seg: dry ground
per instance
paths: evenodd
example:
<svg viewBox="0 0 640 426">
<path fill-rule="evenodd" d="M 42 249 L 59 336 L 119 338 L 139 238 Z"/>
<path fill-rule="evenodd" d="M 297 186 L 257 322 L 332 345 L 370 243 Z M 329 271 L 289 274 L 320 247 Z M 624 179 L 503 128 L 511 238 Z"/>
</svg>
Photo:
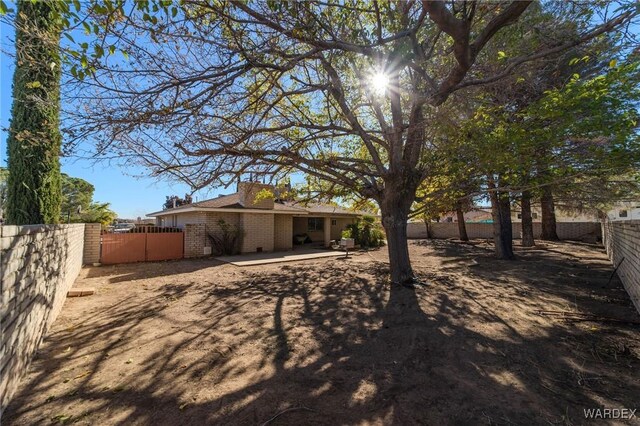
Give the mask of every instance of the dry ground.
<svg viewBox="0 0 640 426">
<path fill-rule="evenodd" d="M 539 314 L 539 310 L 568 310 L 639 320 L 617 278 L 605 289 L 612 269 L 600 247 L 562 243 L 535 250 L 518 250 L 519 261 L 496 261 L 487 243 L 469 245 L 446 241 L 413 241 L 410 247 L 415 270 L 429 285 L 412 290 L 388 288 L 385 250 L 358 254 L 348 260 L 330 259 L 244 268 L 203 260 L 96 267 L 84 269 L 77 285 L 97 287 L 97 295 L 69 300 L 42 346 L 3 421 L 3 425 L 64 423 L 172 425 L 191 424 L 274 424 L 585 424 L 583 408 L 640 408 L 640 326 L 623 323 L 571 322 Z"/>
</svg>

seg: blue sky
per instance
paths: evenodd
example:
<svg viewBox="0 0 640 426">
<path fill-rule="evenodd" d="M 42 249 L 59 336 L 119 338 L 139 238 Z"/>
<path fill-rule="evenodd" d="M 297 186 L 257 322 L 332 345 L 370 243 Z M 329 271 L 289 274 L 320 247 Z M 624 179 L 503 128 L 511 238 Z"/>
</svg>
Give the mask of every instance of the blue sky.
<svg viewBox="0 0 640 426">
<path fill-rule="evenodd" d="M 91 183 L 95 186 L 94 200 L 111 203 L 111 208 L 122 218 L 132 218 L 143 217 L 148 213 L 161 209 L 167 195 L 176 194 L 182 196 L 191 189 L 188 185 L 174 182 L 160 181 L 156 178 L 144 177 L 135 177 L 145 174 L 145 169 L 138 167 L 130 167 L 126 169 L 105 163 L 95 163 L 91 160 L 71 157 L 61 159 L 62 171 L 68 175 L 84 179 Z M 9 123 L 12 99 L 11 89 L 14 66 L 14 58 L 5 52 L 12 53 L 14 32 L 12 27 L 4 23 L 0 23 L 0 88 L 0 165 L 6 167 L 6 142 L 7 136 L 6 129 Z M 214 196 L 218 194 L 232 192 L 233 188 L 228 189 L 201 191 L 195 194 L 194 199 L 200 200 Z"/>
</svg>

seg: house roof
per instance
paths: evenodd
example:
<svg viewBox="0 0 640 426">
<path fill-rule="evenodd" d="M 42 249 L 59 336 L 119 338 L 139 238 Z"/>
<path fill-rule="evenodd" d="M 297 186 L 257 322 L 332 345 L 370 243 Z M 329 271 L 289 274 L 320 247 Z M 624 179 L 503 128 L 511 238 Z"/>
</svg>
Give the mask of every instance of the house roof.
<svg viewBox="0 0 640 426">
<path fill-rule="evenodd" d="M 325 214 L 344 215 L 355 216 L 370 215 L 370 213 L 355 211 L 348 210 L 339 206 L 331 205 L 313 204 L 309 204 L 305 206 L 297 202 L 284 202 L 285 205 L 297 208 L 306 210 L 310 214 L 316 214 L 327 215 Z"/>
<path fill-rule="evenodd" d="M 181 206 L 147 214 L 150 217 L 160 216 L 198 211 L 233 211 L 267 213 L 271 212 L 276 213 L 300 215 L 328 215 L 359 216 L 364 215 L 367 213 L 350 211 L 337 206 L 319 204 L 304 206 L 296 202 L 274 202 L 274 209 L 263 209 L 247 208 L 240 203 L 240 197 L 238 193 L 225 195 L 210 199 L 183 205 Z"/>
</svg>

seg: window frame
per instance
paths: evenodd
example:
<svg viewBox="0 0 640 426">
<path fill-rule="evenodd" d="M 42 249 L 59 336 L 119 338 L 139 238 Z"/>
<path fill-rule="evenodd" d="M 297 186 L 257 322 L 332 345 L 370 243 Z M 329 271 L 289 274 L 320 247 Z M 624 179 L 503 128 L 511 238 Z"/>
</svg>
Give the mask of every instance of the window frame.
<svg viewBox="0 0 640 426">
<path fill-rule="evenodd" d="M 307 232 L 315 232 L 324 231 L 324 218 L 320 217 L 309 217 L 311 218 L 307 218 Z M 314 223 L 314 226 L 312 226 L 312 223 Z"/>
</svg>

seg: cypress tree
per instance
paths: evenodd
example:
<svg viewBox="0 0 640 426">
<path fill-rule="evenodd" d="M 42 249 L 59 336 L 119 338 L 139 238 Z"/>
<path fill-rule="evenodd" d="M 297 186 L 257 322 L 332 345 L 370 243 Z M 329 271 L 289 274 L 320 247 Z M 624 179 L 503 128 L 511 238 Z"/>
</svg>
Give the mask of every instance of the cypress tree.
<svg viewBox="0 0 640 426">
<path fill-rule="evenodd" d="M 7 185 L 7 206 L 6 213 L 7 223 L 20 224 L 57 223 L 60 216 L 61 194 L 61 182 L 59 156 L 61 145 L 61 136 L 59 128 L 60 93 L 60 61 L 59 46 L 61 29 L 59 8 L 61 3 L 56 0 L 43 0 L 37 1 L 19 0 L 17 4 L 16 27 L 16 65 L 13 82 L 13 96 L 12 115 L 7 143 L 9 175 Z"/>
</svg>

